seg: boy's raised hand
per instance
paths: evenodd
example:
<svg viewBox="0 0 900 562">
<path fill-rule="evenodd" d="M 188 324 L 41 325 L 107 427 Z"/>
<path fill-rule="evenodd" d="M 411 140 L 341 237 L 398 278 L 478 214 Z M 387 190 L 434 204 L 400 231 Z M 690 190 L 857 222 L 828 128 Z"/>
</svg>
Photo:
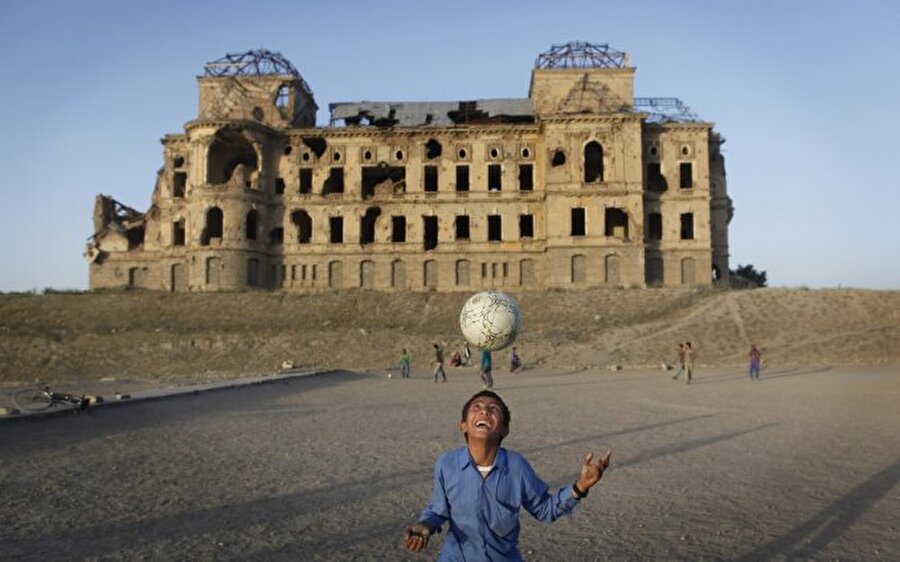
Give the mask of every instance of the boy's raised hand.
<svg viewBox="0 0 900 562">
<path fill-rule="evenodd" d="M 577 485 L 579 489 L 585 492 L 598 482 L 602 477 L 603 473 L 609 466 L 611 455 L 611 450 L 607 450 L 605 454 L 597 459 L 596 462 L 592 462 L 593 457 L 593 453 L 589 452 L 585 454 L 577 481 Z"/>
</svg>

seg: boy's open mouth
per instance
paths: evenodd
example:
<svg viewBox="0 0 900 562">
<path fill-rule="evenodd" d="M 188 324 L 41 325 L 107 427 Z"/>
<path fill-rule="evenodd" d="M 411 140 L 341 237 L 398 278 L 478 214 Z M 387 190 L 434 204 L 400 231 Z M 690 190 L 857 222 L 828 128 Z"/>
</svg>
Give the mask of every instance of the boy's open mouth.
<svg viewBox="0 0 900 562">
<path fill-rule="evenodd" d="M 490 429 L 491 426 L 489 422 L 485 420 L 480 420 L 474 423 L 476 428 L 481 428 Z"/>
</svg>

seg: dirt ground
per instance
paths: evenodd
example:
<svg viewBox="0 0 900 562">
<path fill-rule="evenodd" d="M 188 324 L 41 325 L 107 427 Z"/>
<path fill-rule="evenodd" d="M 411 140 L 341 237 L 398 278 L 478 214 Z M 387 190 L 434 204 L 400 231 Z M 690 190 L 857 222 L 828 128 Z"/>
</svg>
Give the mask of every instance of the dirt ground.
<svg viewBox="0 0 900 562">
<path fill-rule="evenodd" d="M 32 560 L 435 560 L 443 534 L 420 556 L 400 549 L 400 529 L 417 516 L 430 497 L 432 466 L 438 454 L 464 443 L 455 426 L 464 400 L 481 387 L 473 370 L 452 368 L 447 384 L 434 384 L 425 366 L 419 365 L 410 380 L 387 378 L 383 372 L 333 374 L 37 418 L 0 421 L 0 558 Z M 900 366 L 834 367 L 820 365 L 803 368 L 766 368 L 760 381 L 750 381 L 742 368 L 700 368 L 692 385 L 674 381 L 662 370 L 530 369 L 520 373 L 496 372 L 496 388 L 512 409 L 511 433 L 504 445 L 525 454 L 539 474 L 553 486 L 570 485 L 584 451 L 613 449 L 611 469 L 570 518 L 543 525 L 522 514 L 521 552 L 530 560 L 900 560 L 900 432 Z"/>
<path fill-rule="evenodd" d="M 414 365 L 428 362 L 432 341 L 445 342 L 451 351 L 463 345 L 458 325 L 459 309 L 469 294 L 350 292 L 305 295 L 259 292 L 216 294 L 171 294 L 144 292 L 30 295 L 0 294 L 0 386 L 28 384 L 38 378 L 51 383 L 111 379 L 185 384 L 277 371 L 286 360 L 298 366 L 354 369 L 385 369 L 397 364 L 401 348 L 410 349 Z M 675 363 L 677 342 L 692 341 L 700 366 L 742 366 L 751 342 L 761 347 L 765 364 L 775 367 L 803 365 L 866 365 L 900 362 L 900 291 L 765 289 L 743 291 L 666 289 L 601 289 L 584 291 L 514 292 L 523 314 L 523 329 L 516 343 L 527 366 L 562 369 L 607 368 L 657 368 L 664 362 Z"/>
</svg>

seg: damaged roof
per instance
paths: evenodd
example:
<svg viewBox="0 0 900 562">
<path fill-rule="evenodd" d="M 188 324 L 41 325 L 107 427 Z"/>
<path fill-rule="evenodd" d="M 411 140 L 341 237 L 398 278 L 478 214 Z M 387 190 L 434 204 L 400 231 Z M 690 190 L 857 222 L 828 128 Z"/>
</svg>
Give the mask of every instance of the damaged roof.
<svg viewBox="0 0 900 562">
<path fill-rule="evenodd" d="M 523 99 L 486 99 L 470 101 L 450 102 L 345 102 L 329 104 L 332 127 L 342 120 L 346 126 L 366 125 L 415 127 L 420 126 L 451 126 L 464 123 L 519 122 L 529 123 L 534 122 L 534 111 L 531 98 Z"/>
</svg>

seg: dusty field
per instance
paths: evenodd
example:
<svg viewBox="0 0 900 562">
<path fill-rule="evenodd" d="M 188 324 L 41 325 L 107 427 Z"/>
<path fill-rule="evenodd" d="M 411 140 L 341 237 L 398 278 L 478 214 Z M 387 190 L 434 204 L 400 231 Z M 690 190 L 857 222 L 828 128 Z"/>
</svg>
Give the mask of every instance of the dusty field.
<svg viewBox="0 0 900 562">
<path fill-rule="evenodd" d="M 438 453 L 463 443 L 454 427 L 463 401 L 479 387 L 471 370 L 453 370 L 448 384 L 433 384 L 422 367 L 411 380 L 388 379 L 381 374 L 343 373 L 33 419 L 0 420 L 0 557 L 5 559 L 208 560 L 423 560 L 437 557 L 440 539 L 423 555 L 409 555 L 399 547 L 399 530 L 423 508 L 430 494 L 432 465 Z M 534 368 L 519 374 L 497 373 L 497 389 L 512 407 L 512 431 L 505 446 L 525 453 L 541 476 L 555 486 L 570 484 L 584 450 L 613 448 L 612 468 L 571 519 L 544 526 L 523 515 L 522 550 L 530 560 L 663 559 L 670 560 L 733 559 L 900 560 L 900 432 L 900 367 L 820 368 L 767 369 L 759 382 L 749 382 L 742 369 L 701 369 L 692 385 L 672 381 L 664 371 L 555 371 Z"/>
<path fill-rule="evenodd" d="M 186 383 L 271 372 L 288 359 L 298 365 L 363 369 L 384 368 L 397 362 L 402 346 L 410 349 L 414 363 L 427 361 L 432 341 L 445 341 L 451 349 L 462 346 L 457 314 L 468 294 L 354 292 L 300 295 L 260 292 L 224 294 L 168 294 L 135 292 L 103 294 L 0 295 L 0 384 L 22 384 L 39 377 L 47 381 L 94 381 L 104 378 Z M 593 367 L 657 368 L 663 361 L 674 362 L 677 342 L 691 340 L 701 366 L 743 366 L 750 343 L 757 343 L 770 366 L 900 363 L 900 291 L 766 289 L 749 291 L 624 289 L 577 292 L 514 293 L 522 308 L 524 327 L 517 344 L 527 365 L 570 370 Z"/>
</svg>

